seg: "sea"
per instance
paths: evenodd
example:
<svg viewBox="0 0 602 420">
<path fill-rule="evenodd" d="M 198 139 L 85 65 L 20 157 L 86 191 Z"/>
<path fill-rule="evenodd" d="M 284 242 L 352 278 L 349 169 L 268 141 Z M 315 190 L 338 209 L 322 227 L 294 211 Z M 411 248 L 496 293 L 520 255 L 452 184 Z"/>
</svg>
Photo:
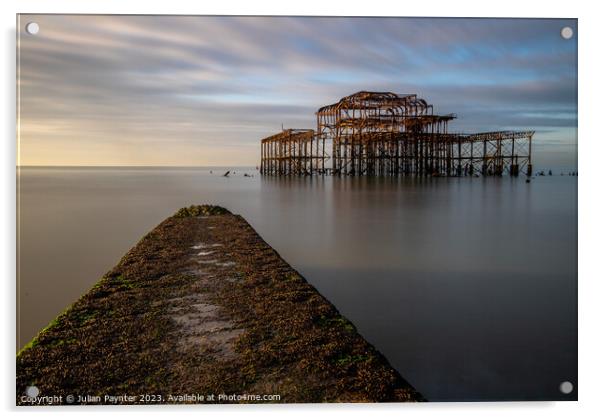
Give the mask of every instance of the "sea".
<svg viewBox="0 0 602 420">
<path fill-rule="evenodd" d="M 22 347 L 66 307 L 91 288 L 145 234 L 182 207 L 194 204 L 217 204 L 243 216 L 274 249 L 340 310 L 407 380 L 429 401 L 552 400 L 577 398 L 577 177 L 558 172 L 535 177 L 528 184 L 525 177 L 452 178 L 384 177 L 263 177 L 252 167 L 18 167 L 17 349 Z M 567 395 L 560 391 L 561 382 L 571 381 L 575 390 Z"/>
</svg>

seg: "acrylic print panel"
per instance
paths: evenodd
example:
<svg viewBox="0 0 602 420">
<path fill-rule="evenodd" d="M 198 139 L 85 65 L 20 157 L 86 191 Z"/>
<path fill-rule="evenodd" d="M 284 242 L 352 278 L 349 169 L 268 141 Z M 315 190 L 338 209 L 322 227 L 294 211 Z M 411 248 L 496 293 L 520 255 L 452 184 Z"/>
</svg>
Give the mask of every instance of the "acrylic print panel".
<svg viewBox="0 0 602 420">
<path fill-rule="evenodd" d="M 508 19 L 36 15 L 18 16 L 18 336 L 16 363 L 17 405 L 84 404 L 236 403 L 577 400 L 577 21 L 573 19 Z"/>
</svg>

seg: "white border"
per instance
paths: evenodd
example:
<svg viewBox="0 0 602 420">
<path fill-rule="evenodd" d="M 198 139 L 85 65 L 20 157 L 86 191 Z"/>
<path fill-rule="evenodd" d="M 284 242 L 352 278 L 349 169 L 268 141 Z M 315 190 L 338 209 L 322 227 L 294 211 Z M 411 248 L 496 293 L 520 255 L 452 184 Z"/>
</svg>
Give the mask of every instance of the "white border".
<svg viewBox="0 0 602 420">
<path fill-rule="evenodd" d="M 2 182 L 1 231 L 3 235 L 0 252 L 5 300 L 2 311 L 4 318 L 2 357 L 3 372 L 0 393 L 2 408 L 8 416 L 42 417 L 124 417 L 140 411 L 150 418 L 163 418 L 170 410 L 182 415 L 221 417 L 286 418 L 294 419 L 312 416 L 344 416 L 350 419 L 364 419 L 368 417 L 397 417 L 410 414 L 412 418 L 481 419 L 506 419 L 511 416 L 543 417 L 547 419 L 590 418 L 599 414 L 600 349 L 600 313 L 601 279 L 597 262 L 602 234 L 600 227 L 600 179 L 595 177 L 602 168 L 595 160 L 601 153 L 602 132 L 596 130 L 600 116 L 598 101 L 600 97 L 600 44 L 602 23 L 593 2 L 564 1 L 528 2 L 524 0 L 506 0 L 502 2 L 470 1 L 466 0 L 414 2 L 362 2 L 354 5 L 349 1 L 304 0 L 290 4 L 280 1 L 241 1 L 196 2 L 181 0 L 167 0 L 152 3 L 143 0 L 114 2 L 99 0 L 23 0 L 12 2 L 6 0 L 0 3 L 3 28 L 2 59 L 3 98 L 0 115 L 4 132 L 2 143 Z M 559 17 L 579 19 L 579 194 L 579 402 L 547 403 L 435 403 L 423 405 L 362 404 L 352 405 L 309 405 L 221 407 L 133 407 L 122 409 L 109 407 L 95 408 L 14 409 L 15 290 L 15 168 L 16 163 L 15 118 L 15 14 L 19 13 L 90 13 L 157 14 L 339 15 L 356 16 L 462 16 L 485 17 Z"/>
</svg>

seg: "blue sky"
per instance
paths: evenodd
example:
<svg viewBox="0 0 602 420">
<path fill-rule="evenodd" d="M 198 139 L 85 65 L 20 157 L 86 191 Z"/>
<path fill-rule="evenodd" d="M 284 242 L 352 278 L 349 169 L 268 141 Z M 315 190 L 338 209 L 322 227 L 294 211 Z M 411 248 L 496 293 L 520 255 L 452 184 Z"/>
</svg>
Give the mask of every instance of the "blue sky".
<svg viewBox="0 0 602 420">
<path fill-rule="evenodd" d="M 243 17 L 107 16 L 22 15 L 20 20 L 19 119 L 19 165 L 257 165 L 260 139 L 285 127 L 314 128 L 316 109 L 362 89 L 417 94 L 433 104 L 436 113 L 456 113 L 459 118 L 450 125 L 450 131 L 466 132 L 517 129 L 536 129 L 535 157 L 541 164 L 574 167 L 576 155 L 577 95 L 577 39 L 563 40 L 559 30 L 568 25 L 576 31 L 576 20 L 498 19 Z M 30 20 L 40 24 L 40 32 L 33 37 L 23 30 Z"/>
</svg>

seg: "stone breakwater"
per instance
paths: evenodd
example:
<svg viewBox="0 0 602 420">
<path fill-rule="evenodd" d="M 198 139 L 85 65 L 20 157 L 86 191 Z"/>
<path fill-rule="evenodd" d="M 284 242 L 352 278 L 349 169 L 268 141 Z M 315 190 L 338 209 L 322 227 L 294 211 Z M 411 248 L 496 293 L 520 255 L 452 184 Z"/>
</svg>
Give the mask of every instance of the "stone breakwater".
<svg viewBox="0 0 602 420">
<path fill-rule="evenodd" d="M 357 332 L 354 326 L 329 302 L 266 243 L 243 218 L 220 207 L 203 205 L 183 208 L 144 237 L 88 292 L 62 313 L 17 354 L 17 405 L 77 404 L 251 403 L 423 401 L 422 397 L 393 369 L 385 358 Z"/>
</svg>

